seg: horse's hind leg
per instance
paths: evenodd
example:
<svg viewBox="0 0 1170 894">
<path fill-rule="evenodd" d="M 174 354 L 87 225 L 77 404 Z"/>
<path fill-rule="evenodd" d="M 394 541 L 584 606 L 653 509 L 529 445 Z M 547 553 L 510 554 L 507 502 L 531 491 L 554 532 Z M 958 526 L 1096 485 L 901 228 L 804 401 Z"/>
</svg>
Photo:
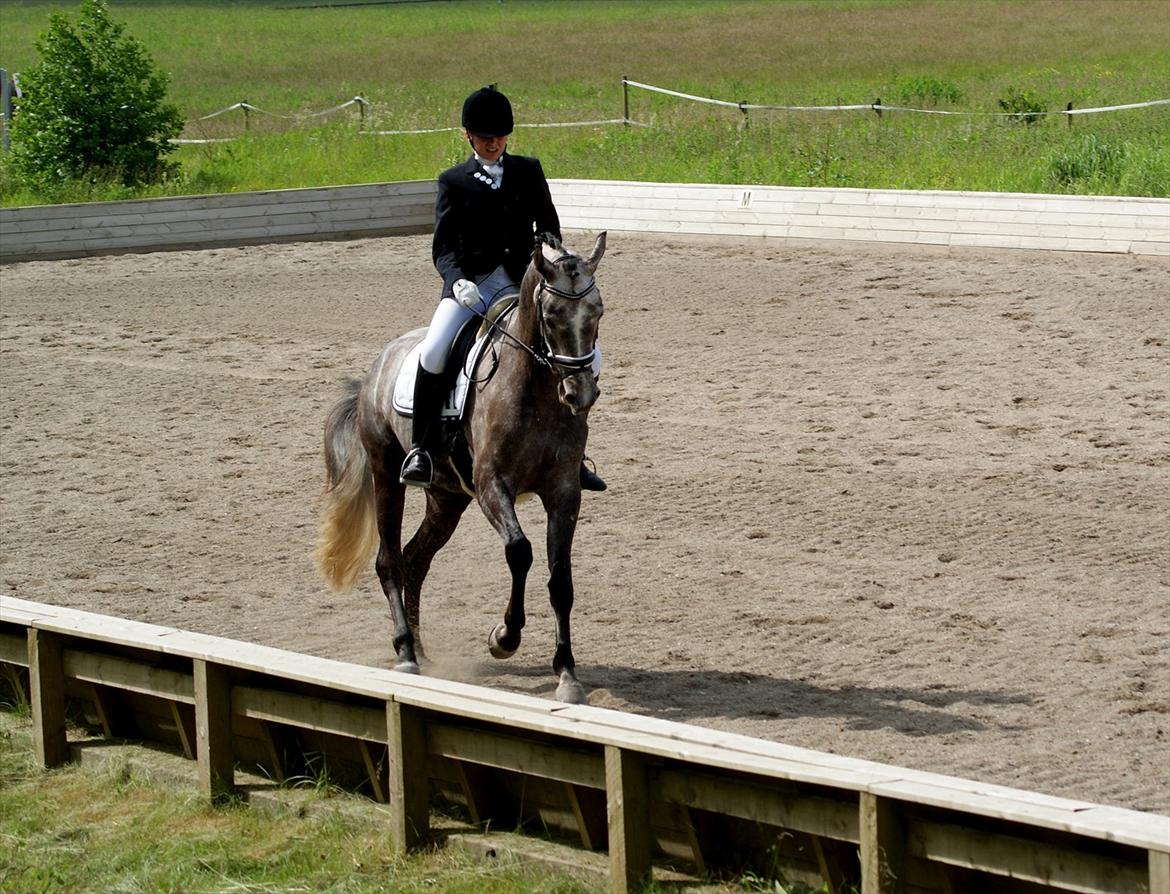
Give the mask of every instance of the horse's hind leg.
<svg viewBox="0 0 1170 894">
<path fill-rule="evenodd" d="M 463 513 L 471 501 L 467 494 L 437 491 L 432 488 L 426 491 L 427 508 L 422 523 L 405 548 L 403 555 L 403 576 L 406 620 L 415 637 L 417 653 L 422 654 L 422 645 L 419 637 L 420 621 L 420 601 L 421 589 L 435 555 L 450 539 L 457 527 Z"/>
<path fill-rule="evenodd" d="M 397 467 L 391 462 L 374 463 L 373 472 L 377 523 L 380 541 L 375 568 L 391 611 L 394 628 L 393 645 L 398 661 L 395 669 L 415 674 L 419 672 L 415 643 L 415 629 L 408 622 L 403 603 L 403 566 L 401 544 L 401 528 L 406 488 L 397 481 Z"/>
</svg>

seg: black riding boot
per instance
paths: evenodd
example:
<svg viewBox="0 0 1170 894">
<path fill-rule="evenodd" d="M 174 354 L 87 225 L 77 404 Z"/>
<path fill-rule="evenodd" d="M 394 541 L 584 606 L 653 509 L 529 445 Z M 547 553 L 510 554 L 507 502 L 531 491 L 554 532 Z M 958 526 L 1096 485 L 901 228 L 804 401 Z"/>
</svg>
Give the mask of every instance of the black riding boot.
<svg viewBox="0 0 1170 894">
<path fill-rule="evenodd" d="M 607 484 L 592 470 L 583 461 L 580 468 L 580 483 L 582 490 L 601 492 L 607 490 Z"/>
<path fill-rule="evenodd" d="M 432 483 L 434 472 L 433 460 L 429 452 L 432 431 L 436 425 L 444 398 L 443 376 L 426 371 L 420 364 L 417 370 L 414 389 L 411 450 L 406 457 L 400 473 L 400 482 L 407 485 L 427 487 Z"/>
</svg>

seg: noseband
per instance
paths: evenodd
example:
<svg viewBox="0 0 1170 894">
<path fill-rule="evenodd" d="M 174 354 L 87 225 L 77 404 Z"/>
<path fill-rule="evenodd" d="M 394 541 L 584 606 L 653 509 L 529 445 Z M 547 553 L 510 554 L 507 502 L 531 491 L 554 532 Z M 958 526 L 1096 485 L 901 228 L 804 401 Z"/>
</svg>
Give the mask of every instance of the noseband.
<svg viewBox="0 0 1170 894">
<path fill-rule="evenodd" d="M 518 347 L 528 352 L 538 364 L 550 369 L 559 371 L 562 379 L 592 367 L 597 351 L 595 346 L 587 355 L 574 356 L 555 354 L 546 335 L 540 296 L 546 291 L 562 299 L 579 300 L 597 288 L 595 282 L 592 278 L 584 289 L 576 292 L 569 292 L 550 285 L 543 277 L 534 295 L 534 301 L 536 305 L 541 344 L 534 348 L 518 339 L 500 325 L 498 320 L 489 319 L 486 314 L 472 308 L 473 312 L 488 324 L 489 330 L 493 330 L 511 341 Z M 570 255 L 562 254 L 557 261 Z"/>
<path fill-rule="evenodd" d="M 562 378 L 591 368 L 596 354 L 596 346 L 588 354 L 576 356 L 558 354 L 553 351 L 545 330 L 544 317 L 542 310 L 541 298 L 545 291 L 562 299 L 579 300 L 596 289 L 595 281 L 591 278 L 584 289 L 574 292 L 569 292 L 552 286 L 542 277 L 534 297 L 537 308 L 541 340 L 540 353 L 533 352 L 535 357 L 550 369 L 554 368 L 560 372 Z"/>
</svg>

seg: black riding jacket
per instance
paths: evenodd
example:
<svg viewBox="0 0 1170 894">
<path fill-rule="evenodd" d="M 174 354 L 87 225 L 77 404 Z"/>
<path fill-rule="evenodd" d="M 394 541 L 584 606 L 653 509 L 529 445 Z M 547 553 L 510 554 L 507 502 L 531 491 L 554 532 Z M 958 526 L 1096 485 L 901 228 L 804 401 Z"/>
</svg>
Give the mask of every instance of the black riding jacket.
<svg viewBox="0 0 1170 894">
<path fill-rule="evenodd" d="M 453 284 L 461 278 L 473 279 L 491 272 L 501 264 L 515 280 L 520 281 L 531 258 L 535 234 L 547 232 L 561 237 L 559 220 L 541 164 L 536 158 L 505 153 L 501 157 L 504 172 L 500 189 L 495 189 L 475 176 L 481 169 L 474 155 L 465 162 L 448 169 L 439 176 L 432 253 L 434 264 L 443 279 L 443 297 L 451 296 Z"/>
</svg>

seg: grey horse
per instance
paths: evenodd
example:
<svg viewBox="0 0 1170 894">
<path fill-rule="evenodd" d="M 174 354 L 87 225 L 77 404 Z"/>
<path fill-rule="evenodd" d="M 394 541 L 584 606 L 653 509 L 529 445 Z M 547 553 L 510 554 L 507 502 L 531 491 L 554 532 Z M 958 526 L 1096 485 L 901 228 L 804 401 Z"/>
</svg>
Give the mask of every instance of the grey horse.
<svg viewBox="0 0 1170 894">
<path fill-rule="evenodd" d="M 324 439 L 327 486 L 315 560 L 328 583 L 335 589 L 350 589 L 376 549 L 375 568 L 392 613 L 397 670 L 418 673 L 420 590 L 435 555 L 448 541 L 473 498 L 502 539 L 512 585 L 503 621 L 488 634 L 489 651 L 495 658 L 508 658 L 519 648 L 525 620 L 525 586 L 534 553 L 514 510 L 518 498 L 532 493 L 541 498 L 547 517 L 548 590 L 557 625 L 553 670 L 559 677 L 556 698 L 573 704 L 584 701 L 571 646 L 570 613 L 575 600 L 570 557 L 581 500 L 580 469 L 588 434 L 587 415 L 600 394 L 592 367 L 603 303 L 594 275 L 605 250 L 606 234 L 601 233 L 587 259 L 565 248 L 554 237 L 543 237 L 533 250 L 515 310 L 493 326 L 491 345 L 471 372 L 464 414 L 447 439 L 455 446 L 436 462 L 434 482 L 427 488 L 425 517 L 404 549 L 400 540 L 406 487 L 397 479 L 410 438 L 410 421 L 392 407 L 394 383 L 409 351 L 422 340 L 425 329 L 410 331 L 386 345 L 365 378 L 353 380 L 327 416 Z"/>
</svg>

